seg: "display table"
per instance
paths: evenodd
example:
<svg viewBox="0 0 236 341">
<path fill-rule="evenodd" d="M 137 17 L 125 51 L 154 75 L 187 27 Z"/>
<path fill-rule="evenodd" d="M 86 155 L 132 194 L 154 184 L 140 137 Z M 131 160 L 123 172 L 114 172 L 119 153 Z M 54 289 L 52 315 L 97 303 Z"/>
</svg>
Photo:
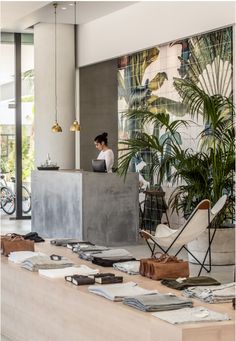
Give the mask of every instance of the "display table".
<svg viewBox="0 0 236 341">
<path fill-rule="evenodd" d="M 228 313 L 232 320 L 224 322 L 199 323 L 174 326 L 157 318 L 148 313 L 142 312 L 127 306 L 119 302 L 113 302 L 88 292 L 87 286 L 78 287 L 62 279 L 53 280 L 41 277 L 36 273 L 23 269 L 19 265 L 11 263 L 6 257 L 2 257 L 1 290 L 1 304 L 2 334 L 13 341 L 105 341 L 217 341 L 235 341 L 234 312 L 231 304 L 206 304 L 194 299 L 194 305 L 201 305 L 213 310 L 224 313 Z M 72 260 L 77 264 L 85 264 L 94 268 L 100 268 L 101 272 L 113 272 L 122 276 L 121 271 L 116 271 L 110 268 L 95 267 L 92 263 L 80 260 L 77 255 L 67 248 L 52 246 L 48 243 L 36 244 L 36 251 L 42 251 L 49 255 L 53 253 L 63 255 Z M 144 288 L 149 289 L 157 289 L 162 293 L 173 292 L 180 296 L 180 291 L 175 291 L 147 278 L 123 274 L 124 282 L 134 281 Z"/>
<path fill-rule="evenodd" d="M 138 189 L 138 173 L 127 173 L 126 181 L 115 173 L 110 174 L 79 171 L 64 171 L 32 171 L 32 231 L 37 231 L 42 237 L 49 238 L 72 238 L 76 237 L 99 244 L 108 245 L 124 245 L 133 244 L 137 243 L 139 222 Z"/>
</svg>

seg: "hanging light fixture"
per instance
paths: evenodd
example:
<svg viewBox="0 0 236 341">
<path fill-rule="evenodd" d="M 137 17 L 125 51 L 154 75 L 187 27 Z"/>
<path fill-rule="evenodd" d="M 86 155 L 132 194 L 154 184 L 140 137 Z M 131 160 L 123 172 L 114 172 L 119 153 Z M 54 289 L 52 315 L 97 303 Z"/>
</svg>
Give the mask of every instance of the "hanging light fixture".
<svg viewBox="0 0 236 341">
<path fill-rule="evenodd" d="M 79 131 L 80 131 L 80 125 L 76 117 L 77 109 L 77 85 L 76 74 L 77 56 L 77 47 L 76 49 L 77 43 L 77 38 L 76 21 L 76 0 L 74 3 L 74 39 L 75 57 L 75 119 L 73 123 L 70 128 L 70 131 L 74 132 Z"/>
<path fill-rule="evenodd" d="M 53 6 L 54 6 L 55 22 L 55 122 L 51 129 L 53 131 L 51 132 L 59 133 L 57 132 L 62 132 L 62 129 L 60 125 L 58 124 L 57 119 L 57 33 L 57 26 L 56 15 L 57 3 L 54 3 Z"/>
</svg>

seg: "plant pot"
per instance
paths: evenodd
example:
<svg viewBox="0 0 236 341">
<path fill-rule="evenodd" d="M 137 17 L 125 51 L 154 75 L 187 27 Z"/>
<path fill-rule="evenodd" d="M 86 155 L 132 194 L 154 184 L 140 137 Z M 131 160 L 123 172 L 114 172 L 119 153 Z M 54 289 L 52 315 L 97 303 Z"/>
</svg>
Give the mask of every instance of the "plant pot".
<svg viewBox="0 0 236 341">
<path fill-rule="evenodd" d="M 211 247 L 211 257 L 212 265 L 235 265 L 235 228 L 225 227 L 227 228 L 221 228 L 217 229 Z M 209 244 L 208 241 L 208 230 L 201 234 L 198 238 L 188 244 L 188 248 L 191 253 L 198 259 L 202 262 Z M 196 264 L 197 263 L 191 255 L 189 255 L 189 262 Z M 207 266 L 209 263 L 209 256 L 207 256 L 205 263 Z M 213 228 L 211 229 L 211 236 L 213 232 Z"/>
</svg>

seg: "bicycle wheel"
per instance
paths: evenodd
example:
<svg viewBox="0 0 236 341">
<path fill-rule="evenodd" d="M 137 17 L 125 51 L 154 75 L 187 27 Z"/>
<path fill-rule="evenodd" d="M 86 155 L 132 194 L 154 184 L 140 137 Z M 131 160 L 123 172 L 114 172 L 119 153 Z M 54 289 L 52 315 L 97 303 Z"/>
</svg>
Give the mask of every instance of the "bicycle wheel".
<svg viewBox="0 0 236 341">
<path fill-rule="evenodd" d="M 24 214 L 25 212 L 25 214 L 29 212 L 30 212 L 31 208 L 31 196 L 29 190 L 24 186 L 22 186 L 22 210 Z"/>
<path fill-rule="evenodd" d="M 15 196 L 11 189 L 7 187 L 3 186 L 1 189 L 1 207 L 4 211 L 6 213 L 10 215 L 14 213 L 15 211 Z"/>
</svg>

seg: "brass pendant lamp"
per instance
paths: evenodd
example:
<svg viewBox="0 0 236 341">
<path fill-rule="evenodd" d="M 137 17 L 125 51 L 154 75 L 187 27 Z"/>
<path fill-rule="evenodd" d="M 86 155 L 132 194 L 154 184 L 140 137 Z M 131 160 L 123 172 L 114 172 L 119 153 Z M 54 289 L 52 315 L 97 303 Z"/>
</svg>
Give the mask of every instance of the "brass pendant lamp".
<svg viewBox="0 0 236 341">
<path fill-rule="evenodd" d="M 56 11 L 57 7 L 57 3 L 54 3 L 53 6 L 54 6 L 55 22 L 55 122 L 51 129 L 54 133 L 62 132 L 62 128 L 61 127 L 58 123 L 57 118 L 57 26 L 56 15 L 57 15 Z"/>
<path fill-rule="evenodd" d="M 73 123 L 70 127 L 70 131 L 75 132 L 79 132 L 80 130 L 80 125 L 76 117 L 77 109 L 77 104 L 76 106 L 77 100 L 77 88 L 76 83 L 77 85 L 76 74 L 77 56 L 77 47 L 76 49 L 77 43 L 77 38 L 76 21 L 76 0 L 74 3 L 74 39 L 75 57 L 75 119 Z"/>
</svg>

